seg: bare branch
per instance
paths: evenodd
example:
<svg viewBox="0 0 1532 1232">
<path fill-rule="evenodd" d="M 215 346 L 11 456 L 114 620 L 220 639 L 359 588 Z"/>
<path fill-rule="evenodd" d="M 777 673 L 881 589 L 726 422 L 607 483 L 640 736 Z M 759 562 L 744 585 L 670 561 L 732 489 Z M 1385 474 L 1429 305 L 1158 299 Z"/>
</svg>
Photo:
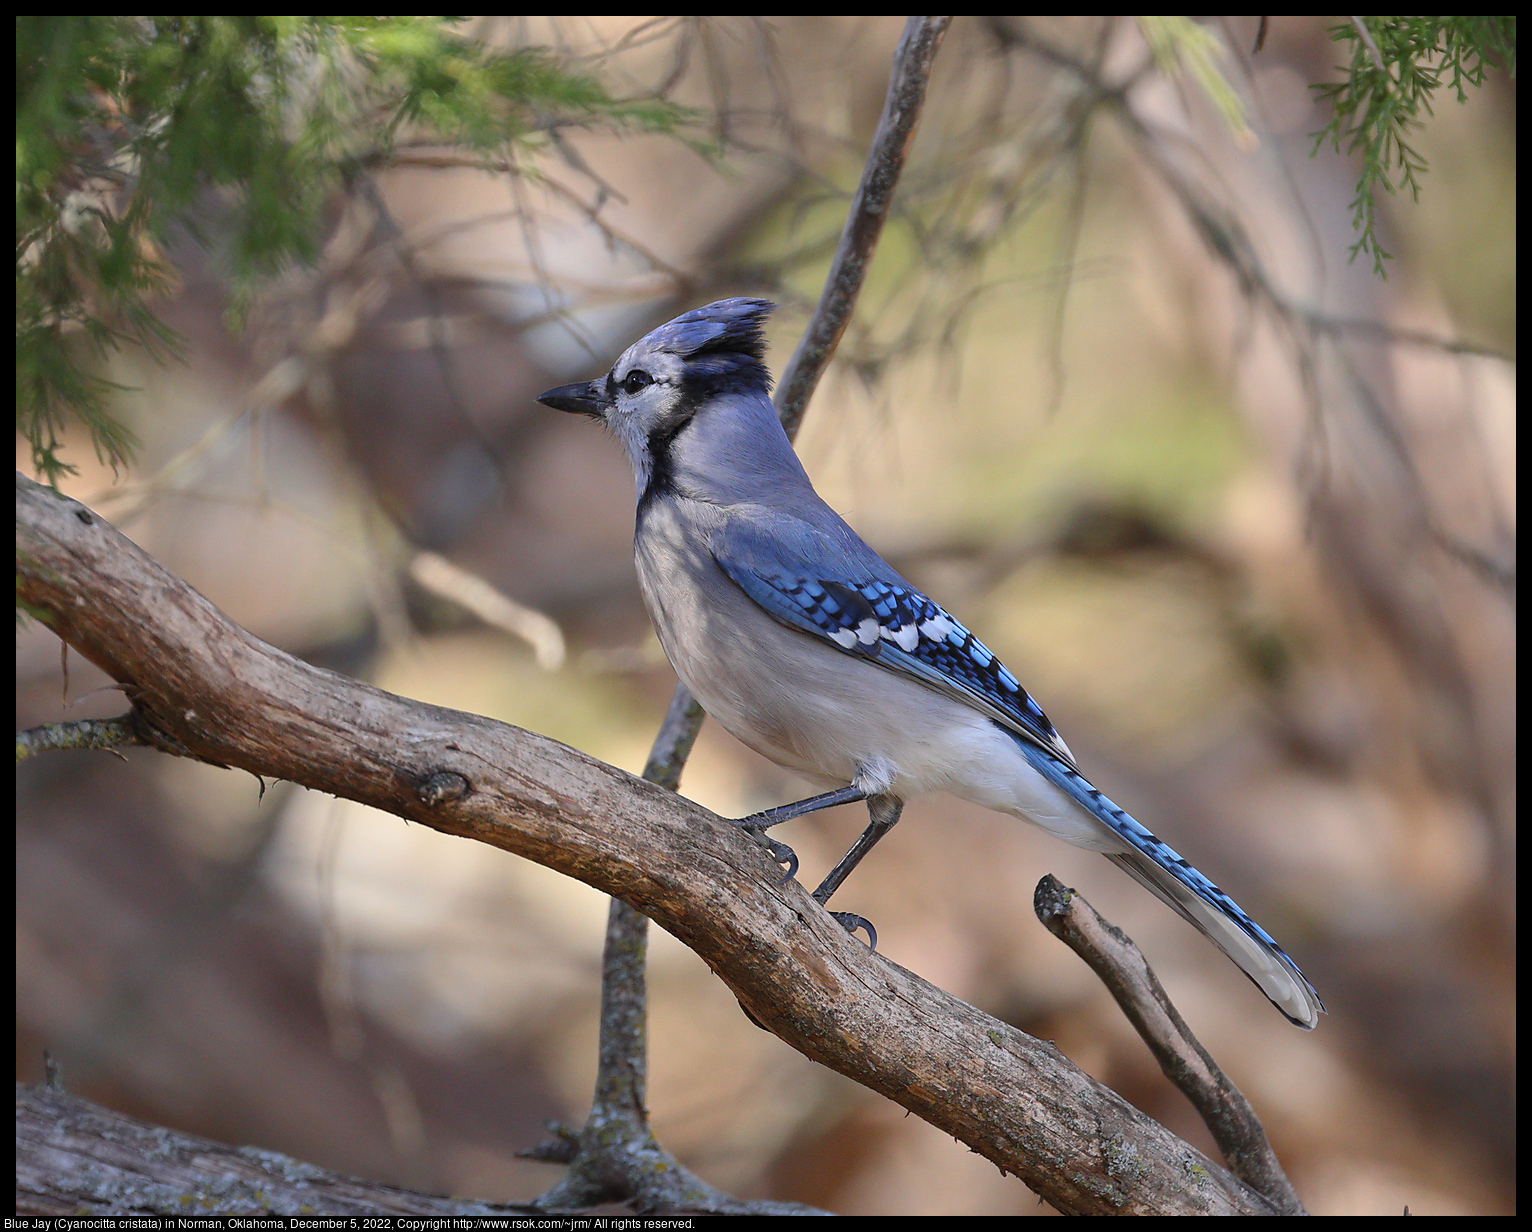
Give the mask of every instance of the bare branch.
<svg viewBox="0 0 1532 1232">
<path fill-rule="evenodd" d="M 1101 917 L 1083 897 L 1048 874 L 1041 879 L 1034 894 L 1034 910 L 1042 923 L 1076 952 L 1097 974 L 1151 1050 L 1164 1074 L 1193 1102 L 1234 1173 L 1271 1200 L 1284 1215 L 1307 1214 L 1267 1140 L 1263 1127 L 1251 1106 L 1191 1032 L 1132 939 Z"/>
<path fill-rule="evenodd" d="M 688 1210 L 741 1215 L 800 1215 L 829 1213 L 797 1203 L 739 1199 L 710 1185 L 683 1166 L 653 1137 L 647 1114 L 646 983 L 647 917 L 617 897 L 611 899 L 603 949 L 598 1070 L 590 1113 L 581 1131 L 554 1125 L 553 1137 L 518 1155 L 566 1165 L 569 1171 L 535 1201 L 538 1209 L 587 1208 L 610 1202 L 625 1202 L 641 1213 Z M 674 791 L 702 719 L 702 709 L 684 689 L 677 689 L 646 766 L 643 778 Z"/>
<path fill-rule="evenodd" d="M 1108 86 L 1094 68 L 1033 38 L 1016 36 L 1013 41 L 1072 71 L 1111 109 L 1151 167 L 1171 191 L 1216 260 L 1235 277 L 1246 300 L 1264 305 L 1298 345 L 1298 364 L 1305 373 L 1313 422 L 1321 424 L 1321 401 L 1312 381 L 1313 350 L 1320 339 L 1342 340 L 1347 334 L 1371 334 L 1400 345 L 1428 346 L 1452 354 L 1470 354 L 1511 362 L 1508 355 L 1468 343 L 1367 321 L 1333 317 L 1309 309 L 1281 290 L 1267 273 L 1249 233 L 1233 212 L 1207 196 L 1167 153 L 1163 139 L 1131 106 L 1125 88 Z M 1405 480 L 1415 516 L 1428 541 L 1472 567 L 1509 597 L 1515 592 L 1515 566 L 1485 548 L 1469 544 L 1441 525 L 1413 454 L 1400 429 L 1358 374 L 1352 356 L 1344 347 L 1336 347 L 1359 409 L 1378 433 Z"/>
<path fill-rule="evenodd" d="M 1431 332 L 1410 329 L 1372 320 L 1329 316 L 1317 311 L 1304 310 L 1302 314 L 1307 325 L 1317 333 L 1343 334 L 1350 333 L 1373 336 L 1388 344 L 1408 345 L 1438 350 L 1448 354 L 1463 354 L 1515 364 L 1515 357 L 1504 350 L 1460 339 L 1445 337 Z"/>
<path fill-rule="evenodd" d="M 566 643 L 560 626 L 547 615 L 512 599 L 482 577 L 435 553 L 421 551 L 409 563 L 410 576 L 424 588 L 459 605 L 489 625 L 498 628 L 527 643 L 533 650 L 539 667 L 552 672 L 562 666 L 566 657 Z"/>
<path fill-rule="evenodd" d="M 1348 17 L 1360 40 L 1368 52 L 1377 70 L 1388 77 L 1388 70 L 1377 44 L 1362 17 L 1353 15 Z"/>
<path fill-rule="evenodd" d="M 783 374 L 774 401 L 790 438 L 794 437 L 813 392 L 850 320 L 872 253 L 884 225 L 923 104 L 931 66 L 951 17 L 909 17 L 895 57 L 883 112 L 815 316 Z"/>
<path fill-rule="evenodd" d="M 505 160 L 475 154 L 433 149 L 399 154 L 389 160 L 389 167 L 434 168 L 448 169 L 459 168 L 501 173 L 511 177 L 525 177 L 575 206 L 600 230 L 608 242 L 630 250 L 655 270 L 667 276 L 678 290 L 687 287 L 691 280 L 687 274 L 671 265 L 634 236 L 614 226 L 601 216 L 601 197 L 618 196 L 581 161 L 575 168 L 596 182 L 602 194 L 595 203 L 588 202 L 575 191 L 543 171 L 532 173 Z M 442 231 L 458 230 L 465 224 L 455 221 Z M 485 219 L 479 218 L 468 225 L 477 225 Z"/>
</svg>

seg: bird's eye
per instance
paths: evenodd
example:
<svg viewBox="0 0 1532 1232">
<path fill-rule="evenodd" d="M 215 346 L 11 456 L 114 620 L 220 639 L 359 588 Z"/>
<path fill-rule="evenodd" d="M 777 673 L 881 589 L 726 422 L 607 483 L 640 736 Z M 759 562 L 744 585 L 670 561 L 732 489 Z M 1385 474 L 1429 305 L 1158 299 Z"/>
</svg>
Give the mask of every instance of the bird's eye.
<svg viewBox="0 0 1532 1232">
<path fill-rule="evenodd" d="M 633 370 L 623 380 L 622 387 L 627 394 L 632 395 L 653 383 L 653 378 L 646 372 L 642 370 Z"/>
</svg>

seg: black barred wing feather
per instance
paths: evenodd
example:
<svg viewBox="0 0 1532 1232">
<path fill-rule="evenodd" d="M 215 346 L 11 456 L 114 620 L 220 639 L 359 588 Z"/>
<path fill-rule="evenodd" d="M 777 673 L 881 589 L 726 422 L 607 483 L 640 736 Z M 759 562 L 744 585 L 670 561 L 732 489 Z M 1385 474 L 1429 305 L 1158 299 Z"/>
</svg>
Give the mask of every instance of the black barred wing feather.
<svg viewBox="0 0 1532 1232">
<path fill-rule="evenodd" d="M 829 642 L 848 654 L 871 659 L 888 669 L 902 672 L 948 695 L 966 701 L 1073 767 L 1073 756 L 1042 710 L 993 653 L 951 614 L 907 583 L 874 577 L 823 577 L 828 572 L 733 550 L 727 537 L 713 545 L 713 554 L 722 569 L 755 602 L 778 621 Z"/>
<path fill-rule="evenodd" d="M 801 520 L 777 514 L 770 520 L 732 525 L 714 538 L 712 554 L 728 577 L 774 619 L 887 669 L 906 674 L 983 712 L 1012 733 L 1031 766 L 1115 836 L 1124 849 L 1105 853 L 1218 945 L 1292 1021 L 1308 1029 L 1315 1025 L 1324 1005 L 1282 948 L 1211 881 L 1082 777 L 1067 747 L 1038 706 L 994 655 L 957 620 L 907 583 L 853 535 L 832 538 Z"/>
</svg>

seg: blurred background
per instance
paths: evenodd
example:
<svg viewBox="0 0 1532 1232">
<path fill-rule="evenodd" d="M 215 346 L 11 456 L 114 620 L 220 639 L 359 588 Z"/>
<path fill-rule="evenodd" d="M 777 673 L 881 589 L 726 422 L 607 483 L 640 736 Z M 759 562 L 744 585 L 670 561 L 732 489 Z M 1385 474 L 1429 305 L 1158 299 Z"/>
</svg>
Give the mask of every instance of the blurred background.
<svg viewBox="0 0 1532 1232">
<path fill-rule="evenodd" d="M 1322 994 L 1330 1014 L 1311 1035 L 1291 1028 L 1203 938 L 1103 860 L 947 796 L 918 800 L 842 892 L 840 905 L 874 919 L 887 957 L 1037 1036 L 1210 1154 L 1212 1142 L 1092 975 L 1031 914 L 1032 886 L 1051 871 L 1137 940 L 1192 1027 L 1252 1102 L 1313 1214 L 1496 1214 L 1514 1209 L 1514 84 L 1496 72 L 1461 104 L 1445 90 L 1417 143 L 1430 162 L 1420 195 L 1379 201 L 1388 279 L 1349 259 L 1357 162 L 1311 141 L 1325 121 L 1309 85 L 1338 78 L 1342 58 L 1320 19 L 1277 17 L 1254 54 L 1256 18 L 1209 22 L 1252 131 L 1237 132 L 1193 82 L 1160 72 L 1128 19 L 956 19 L 938 56 L 926 111 L 857 315 L 797 443 L 820 492 L 885 556 L 983 637 L 1038 699 L 1095 781 L 1218 882 L 1282 942 Z M 185 338 L 184 365 L 120 353 L 109 372 L 142 448 L 133 469 L 114 475 L 80 438 L 65 485 L 262 639 L 395 692 L 538 730 L 637 773 L 675 683 L 642 609 L 631 561 L 633 480 L 617 445 L 589 423 L 535 405 L 543 388 L 600 373 L 631 340 L 676 313 L 731 293 L 775 298 L 769 362 L 780 373 L 815 301 L 879 114 L 900 17 L 486 19 L 472 26 L 488 42 L 548 46 L 625 96 L 660 91 L 699 110 L 694 138 L 562 132 L 511 175 L 427 158 L 377 175 L 377 192 L 338 203 L 322 260 L 273 286 L 242 333 L 225 329 L 230 290 L 216 263 L 188 241 L 163 318 Z M 497 1200 L 530 1199 L 560 1174 L 513 1154 L 586 1114 L 594 1068 L 604 897 L 519 858 L 285 785 L 139 750 L 44 755 L 18 770 L 17 1079 L 39 1081 L 44 1048 L 60 1057 L 69 1089 L 144 1119 L 400 1185 Z M 958 1143 L 757 1030 L 699 959 L 653 929 L 649 1099 L 659 1140 L 715 1186 L 858 1214 L 1047 1214 L 1033 1194 Z M 18 632 L 18 726 L 122 712 L 121 694 L 34 623 Z M 706 724 L 681 791 L 728 817 L 800 797 L 807 787 Z M 787 827 L 811 884 L 851 842 L 865 815 L 844 807 Z"/>
</svg>

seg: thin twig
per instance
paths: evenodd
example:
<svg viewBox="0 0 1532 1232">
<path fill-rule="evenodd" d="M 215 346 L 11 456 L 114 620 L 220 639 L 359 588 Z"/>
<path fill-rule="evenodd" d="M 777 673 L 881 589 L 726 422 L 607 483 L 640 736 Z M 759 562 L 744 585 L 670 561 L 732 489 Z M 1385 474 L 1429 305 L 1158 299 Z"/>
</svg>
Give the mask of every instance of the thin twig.
<svg viewBox="0 0 1532 1232">
<path fill-rule="evenodd" d="M 19 731 L 16 738 L 18 762 L 42 752 L 52 750 L 102 749 L 115 752 L 120 746 L 143 746 L 149 743 L 129 714 L 113 718 L 83 720 L 46 724 Z"/>
<path fill-rule="evenodd" d="M 882 115 L 815 316 L 783 374 L 774 402 L 790 438 L 794 438 L 811 396 L 849 322 L 874 249 L 883 228 L 925 98 L 931 65 L 952 18 L 911 16 L 908 20 L 897 50 Z"/>
<path fill-rule="evenodd" d="M 1388 78 L 1388 71 L 1380 50 L 1362 16 L 1349 16 L 1349 20 L 1378 71 Z"/>
<path fill-rule="evenodd" d="M 1314 332 L 1334 334 L 1353 333 L 1375 336 L 1390 344 L 1415 346 L 1438 350 L 1450 354 L 1462 354 L 1497 360 L 1514 365 L 1517 358 L 1505 350 L 1474 342 L 1446 337 L 1430 332 L 1395 326 L 1385 322 L 1357 318 L 1335 317 L 1316 311 L 1305 311 L 1302 318 Z"/>
<path fill-rule="evenodd" d="M 447 340 L 444 322 L 445 315 L 438 283 L 421 269 L 419 258 L 403 227 L 394 217 L 384 196 L 371 174 L 361 174 L 355 178 L 354 185 L 373 210 L 380 229 L 425 304 L 429 346 L 442 382 L 446 408 L 477 445 L 504 483 L 508 480 L 506 460 L 496 443 L 488 436 L 472 414 L 459 382 Z"/>
<path fill-rule="evenodd" d="M 1231 1170 L 1290 1216 L 1307 1213 L 1270 1146 L 1261 1123 L 1248 1102 L 1194 1036 L 1166 994 L 1150 966 L 1131 939 L 1105 919 L 1076 891 L 1064 886 L 1050 874 L 1038 881 L 1033 906 L 1040 921 L 1083 959 L 1099 977 L 1152 1052 L 1166 1077 L 1188 1097 L 1209 1129 Z"/>
<path fill-rule="evenodd" d="M 433 552 L 419 552 L 410 562 L 409 573 L 422 587 L 459 605 L 493 627 L 498 628 L 526 642 L 534 651 L 539 667 L 552 672 L 562 666 L 566 657 L 566 643 L 560 626 L 547 615 L 512 599 L 482 577 Z"/>
<path fill-rule="evenodd" d="M 593 204 L 543 170 L 534 174 L 516 166 L 507 160 L 460 152 L 432 150 L 397 154 L 389 160 L 390 167 L 406 167 L 426 169 L 444 169 L 461 168 L 524 178 L 564 199 L 581 211 L 600 230 L 607 241 L 630 250 L 655 270 L 670 277 L 680 290 L 692 281 L 687 274 L 666 261 L 636 237 L 614 225 L 601 216 L 600 202 Z M 442 233 L 499 219 L 502 214 L 475 217 L 467 223 L 454 222 L 442 228 Z M 597 177 L 596 182 L 604 197 L 618 195 Z M 595 178 L 583 162 L 574 169 Z M 439 238 L 441 233 L 434 232 L 422 239 L 422 243 Z M 508 211 L 509 216 L 520 217 L 523 211 Z"/>
</svg>

